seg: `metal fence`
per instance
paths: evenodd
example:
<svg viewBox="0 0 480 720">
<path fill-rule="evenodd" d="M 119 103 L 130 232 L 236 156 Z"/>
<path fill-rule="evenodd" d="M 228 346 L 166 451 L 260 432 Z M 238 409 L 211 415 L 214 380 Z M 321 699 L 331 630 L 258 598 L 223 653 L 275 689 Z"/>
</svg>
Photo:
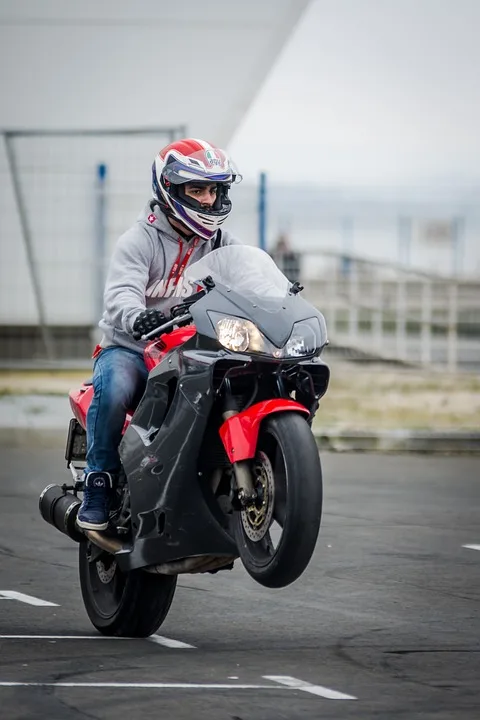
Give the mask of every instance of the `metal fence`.
<svg viewBox="0 0 480 720">
<path fill-rule="evenodd" d="M 126 130 L 52 131 L 3 132 L 0 136 L 0 353 L 1 358 L 25 357 L 54 359 L 60 355 L 82 353 L 89 334 L 99 315 L 106 264 L 116 239 L 134 221 L 151 194 L 149 168 L 155 155 L 162 146 L 185 133 L 183 128 L 131 129 Z"/>
<path fill-rule="evenodd" d="M 325 313 L 332 345 L 348 348 L 363 357 L 384 358 L 444 367 L 450 371 L 480 368 L 480 207 L 473 203 L 439 197 L 436 202 L 398 205 L 330 193 L 323 189 L 275 186 L 267 190 L 267 246 L 287 275 L 304 283 L 306 296 Z M 106 266 L 116 240 L 133 223 L 150 196 L 150 165 L 157 150 L 186 131 L 182 128 L 73 132 L 44 132 L 4 133 L 0 138 L 0 364 L 30 363 L 79 364 L 87 362 L 97 335 Z M 245 242 L 258 243 L 258 186 L 244 183 L 232 189 L 234 208 L 228 227 Z M 283 234 L 286 248 L 276 241 Z"/>
</svg>

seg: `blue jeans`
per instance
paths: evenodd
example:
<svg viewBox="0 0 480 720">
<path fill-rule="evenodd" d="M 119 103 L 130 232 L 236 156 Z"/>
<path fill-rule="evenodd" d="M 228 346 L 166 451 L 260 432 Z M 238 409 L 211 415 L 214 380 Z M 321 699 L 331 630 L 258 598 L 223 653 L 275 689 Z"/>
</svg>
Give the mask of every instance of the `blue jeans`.
<svg viewBox="0 0 480 720">
<path fill-rule="evenodd" d="M 86 417 L 87 431 L 87 466 L 84 472 L 97 471 L 106 471 L 114 474 L 119 471 L 120 465 L 118 449 L 127 412 L 136 407 L 144 392 L 148 373 L 144 362 L 143 355 L 119 346 L 104 349 L 95 360 L 93 378 L 94 395 Z"/>
</svg>

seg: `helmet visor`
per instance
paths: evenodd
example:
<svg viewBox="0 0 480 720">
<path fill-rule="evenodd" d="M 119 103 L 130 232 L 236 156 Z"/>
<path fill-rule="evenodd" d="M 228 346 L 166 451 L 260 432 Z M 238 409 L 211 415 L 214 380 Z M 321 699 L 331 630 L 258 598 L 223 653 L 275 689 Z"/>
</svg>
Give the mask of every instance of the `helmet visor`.
<svg viewBox="0 0 480 720">
<path fill-rule="evenodd" d="M 242 178 L 233 162 L 225 152 L 217 148 L 212 148 L 198 151 L 188 156 L 178 155 L 172 153 L 162 172 L 165 179 L 176 185 L 192 182 L 218 182 L 231 184 L 240 182 Z"/>
</svg>

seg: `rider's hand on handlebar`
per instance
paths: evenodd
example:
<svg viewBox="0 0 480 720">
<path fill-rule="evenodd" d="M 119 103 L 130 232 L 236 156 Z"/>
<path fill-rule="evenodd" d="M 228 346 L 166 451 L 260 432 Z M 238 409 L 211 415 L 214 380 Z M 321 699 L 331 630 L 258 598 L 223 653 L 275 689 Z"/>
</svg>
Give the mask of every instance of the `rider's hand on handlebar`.
<svg viewBox="0 0 480 720">
<path fill-rule="evenodd" d="M 164 313 L 158 310 L 152 309 L 150 310 L 142 311 L 135 320 L 133 327 L 133 339 L 138 340 L 143 336 L 166 323 L 167 319 Z"/>
</svg>

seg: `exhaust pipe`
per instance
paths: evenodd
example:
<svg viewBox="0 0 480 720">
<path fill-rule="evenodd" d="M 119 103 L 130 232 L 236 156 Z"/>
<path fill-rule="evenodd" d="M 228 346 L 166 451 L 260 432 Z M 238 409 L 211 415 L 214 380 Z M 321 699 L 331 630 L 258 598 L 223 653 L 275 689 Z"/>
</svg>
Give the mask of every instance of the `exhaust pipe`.
<svg viewBox="0 0 480 720">
<path fill-rule="evenodd" d="M 114 554 L 123 549 L 122 543 L 114 538 L 106 536 L 99 532 L 90 530 L 81 531 L 76 524 L 76 519 L 81 502 L 79 498 L 56 484 L 51 484 L 46 487 L 41 494 L 39 500 L 40 513 L 45 521 L 76 542 L 81 542 L 88 539 L 96 545 L 110 554 Z"/>
<path fill-rule="evenodd" d="M 69 537 L 76 542 L 80 542 L 85 539 L 84 534 L 76 527 L 76 518 L 81 502 L 79 498 L 71 493 L 67 492 L 60 486 L 56 484 L 50 484 L 42 492 L 39 499 L 39 506 L 40 512 L 44 520 Z"/>
</svg>

